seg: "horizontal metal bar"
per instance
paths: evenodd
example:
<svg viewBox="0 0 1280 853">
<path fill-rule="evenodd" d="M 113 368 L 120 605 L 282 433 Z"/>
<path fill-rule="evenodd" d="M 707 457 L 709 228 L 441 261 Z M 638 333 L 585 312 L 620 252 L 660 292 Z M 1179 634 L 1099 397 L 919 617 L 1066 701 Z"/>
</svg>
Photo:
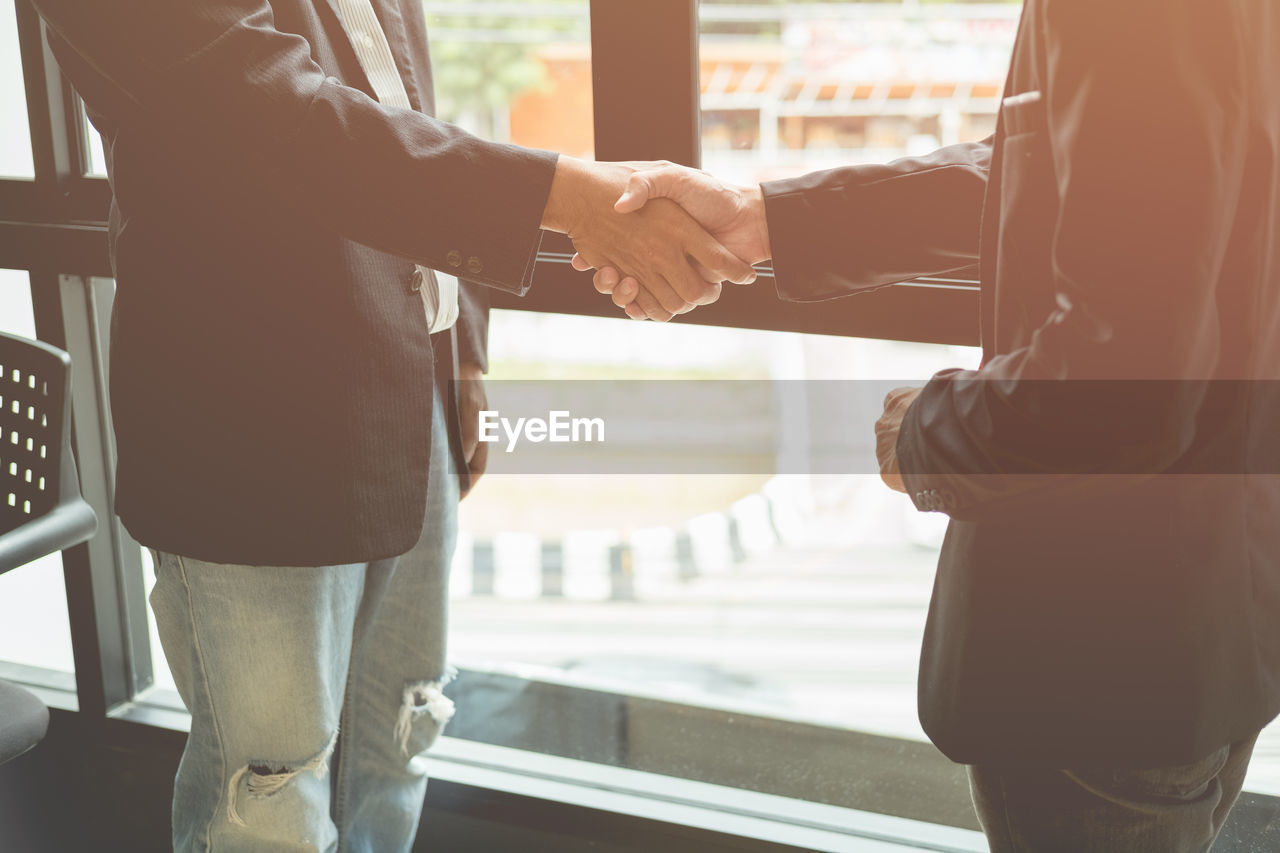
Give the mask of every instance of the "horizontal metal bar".
<svg viewBox="0 0 1280 853">
<path fill-rule="evenodd" d="M 428 16 L 449 18 L 454 17 L 510 17 L 524 19 L 548 19 L 557 18 L 570 19 L 585 18 L 589 0 L 580 0 L 576 3 L 542 4 L 514 2 L 501 0 L 470 0 L 462 3 L 423 2 L 422 6 Z"/>
<path fill-rule="evenodd" d="M 77 225 L 34 222 L 0 221 L 0 267 L 103 276 L 112 275 L 108 254 L 105 225 Z"/>
<path fill-rule="evenodd" d="M 720 301 L 677 318 L 671 322 L 705 325 L 970 346 L 978 346 L 978 289 L 976 282 L 959 279 L 926 279 L 816 303 L 785 302 L 778 298 L 771 272 L 765 271 L 751 287 L 727 286 Z M 496 308 L 616 318 L 623 316 L 619 309 L 593 289 L 589 274 L 573 271 L 564 252 L 541 256 L 532 288 L 523 298 L 497 290 L 491 293 L 491 305 Z"/>
<path fill-rule="evenodd" d="M 807 802 L 650 773 L 443 737 L 428 756 L 431 775 L 495 790 L 688 826 L 753 840 L 842 853 L 892 853 L 896 851 L 931 851 L 935 853 L 979 853 L 987 848 L 980 832 Z"/>
<path fill-rule="evenodd" d="M 44 218 L 40 191 L 41 189 L 34 181 L 25 179 L 7 179 L 0 179 L 0 221 L 39 220 Z"/>
<path fill-rule="evenodd" d="M 891 19 L 1002 19 L 1016 20 L 1021 11 L 1021 4 L 981 3 L 950 5 L 928 5 L 848 2 L 844 3 L 789 3 L 777 5 L 717 4 L 701 3 L 699 16 L 703 21 L 768 22 L 783 20 L 848 18 Z M 586 5 L 585 0 L 576 4 L 527 4 L 505 0 L 470 0 L 462 3 L 425 2 L 423 6 L 428 16 L 446 17 L 574 18 L 580 16 Z"/>
<path fill-rule="evenodd" d="M 974 346 L 978 343 L 977 284 L 961 279 L 926 279 L 811 305 L 778 300 L 769 269 L 765 268 L 755 286 L 727 288 L 721 301 L 677 320 L 682 323 Z M 0 268 L 37 269 L 101 276 L 111 276 L 104 226 L 0 222 Z M 589 275 L 570 268 L 571 247 L 564 238 L 548 237 L 546 251 L 540 254 L 533 289 L 523 298 L 495 290 L 490 293 L 493 307 L 612 318 L 622 317 L 620 311 L 592 288 Z"/>
<path fill-rule="evenodd" d="M 841 19 L 875 20 L 892 19 L 928 20 L 933 19 L 992 19 L 1017 21 L 1023 5 L 1010 3 L 919 4 L 862 3 L 856 2 L 832 3 L 787 3 L 776 5 L 717 4 L 705 3 L 700 5 L 700 18 L 705 22 L 768 22 L 784 20 Z"/>
<path fill-rule="evenodd" d="M 859 100 L 835 101 L 831 100 L 802 103 L 771 100 L 772 92 L 754 92 L 738 94 L 702 96 L 703 113 L 715 111 L 752 111 L 767 106 L 772 109 L 777 118 L 837 117 L 914 118 L 933 118 L 950 109 L 960 108 L 962 112 L 974 115 L 994 115 L 999 109 L 999 99 L 921 99 L 917 98 L 889 99 L 882 102 Z"/>
<path fill-rule="evenodd" d="M 433 44 L 449 42 L 492 45 L 497 44 L 525 44 L 529 45 L 552 44 L 559 44 L 567 42 L 582 42 L 585 47 L 589 31 L 584 21 L 583 26 L 570 32 L 550 30 L 529 30 L 458 28 L 436 26 L 430 29 L 430 40 Z"/>
</svg>

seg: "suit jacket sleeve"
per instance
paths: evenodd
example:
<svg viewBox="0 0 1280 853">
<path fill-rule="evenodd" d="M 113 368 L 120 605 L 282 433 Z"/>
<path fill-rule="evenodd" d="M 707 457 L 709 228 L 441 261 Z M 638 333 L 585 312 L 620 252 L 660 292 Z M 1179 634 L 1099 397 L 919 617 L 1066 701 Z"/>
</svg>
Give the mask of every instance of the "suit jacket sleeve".
<svg viewBox="0 0 1280 853">
<path fill-rule="evenodd" d="M 889 164 L 841 168 L 763 184 L 773 263 L 780 298 L 791 301 L 816 301 L 970 266 L 978 259 L 981 214 L 991 156 L 991 139 L 983 142 L 950 146 L 925 157 L 905 158 Z"/>
<path fill-rule="evenodd" d="M 302 37 L 277 31 L 268 0 L 96 0 L 35 0 L 34 4 L 51 29 L 56 48 L 72 50 L 142 121 L 156 121 L 178 136 L 187 133 L 217 140 L 229 154 L 257 171 L 279 197 L 296 201 L 297 211 L 353 240 L 437 269 L 450 270 L 449 252 L 481 259 L 484 269 L 472 276 L 479 283 L 522 294 L 528 288 L 541 235 L 539 223 L 554 171 L 555 155 L 484 141 L 448 124 L 413 111 L 389 107 L 323 73 Z"/>
<path fill-rule="evenodd" d="M 1239 23 L 1231 10 L 1191 2 L 1053 0 L 1040 4 L 1042 29 L 1035 33 L 1043 59 L 1047 140 L 1056 197 L 1046 267 L 1057 308 L 1032 323 L 1027 345 L 988 359 L 979 371 L 947 371 L 931 379 L 905 417 L 896 447 L 906 484 L 918 508 L 947 510 L 955 518 L 982 518 L 1025 503 L 1032 492 L 1071 490 L 1091 473 L 1146 475 L 1166 470 L 1184 455 L 1196 437 L 1196 419 L 1218 360 L 1220 340 L 1216 285 L 1231 238 L 1242 186 L 1248 87 L 1241 78 Z M 1034 282 L 1000 279 L 1000 288 L 1028 287 Z M 1017 165 L 1011 165 L 1003 180 L 1017 180 Z"/>
<path fill-rule="evenodd" d="M 977 518 L 1041 499 L 1107 487 L 1109 479 L 1091 474 L 1150 475 L 1166 471 L 1181 460 L 1197 439 L 1197 419 L 1217 368 L 1221 341 L 1217 286 L 1236 221 L 1245 162 L 1247 102 L 1238 57 L 1240 28 L 1231 11 L 1185 2 L 1047 2 L 1040 37 L 1047 68 L 1044 97 L 1057 203 L 1049 252 L 1056 307 L 1031 334 L 1029 345 L 992 358 L 976 373 L 953 371 L 935 377 L 907 413 L 897 447 L 907 486 L 919 506 L 924 495 L 946 494 L 952 516 Z"/>
</svg>

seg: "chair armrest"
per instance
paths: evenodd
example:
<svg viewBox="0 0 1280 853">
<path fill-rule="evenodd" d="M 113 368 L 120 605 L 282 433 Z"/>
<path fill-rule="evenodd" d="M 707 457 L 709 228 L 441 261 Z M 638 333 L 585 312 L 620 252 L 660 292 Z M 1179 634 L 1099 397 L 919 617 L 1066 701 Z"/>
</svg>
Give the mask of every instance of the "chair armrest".
<svg viewBox="0 0 1280 853">
<path fill-rule="evenodd" d="M 82 498 L 56 506 L 52 511 L 13 530 L 0 537 L 0 574 L 46 555 L 84 542 L 95 533 L 97 525 L 97 518 L 92 508 Z"/>
</svg>

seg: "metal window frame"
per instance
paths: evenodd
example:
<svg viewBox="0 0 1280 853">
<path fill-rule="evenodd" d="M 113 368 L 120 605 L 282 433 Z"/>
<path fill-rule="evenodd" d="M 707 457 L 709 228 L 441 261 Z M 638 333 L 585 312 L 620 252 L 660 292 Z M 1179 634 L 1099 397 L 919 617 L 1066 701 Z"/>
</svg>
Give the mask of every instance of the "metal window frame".
<svg viewBox="0 0 1280 853">
<path fill-rule="evenodd" d="M 36 175 L 32 181 L 0 181 L 0 266 L 28 270 L 37 336 L 72 353 L 74 402 L 72 440 L 83 492 L 100 516 L 99 530 L 89 542 L 62 552 L 80 718 L 88 724 L 102 724 L 110 712 L 128 702 L 153 679 L 139 548 L 112 512 L 115 458 L 107 405 L 107 338 L 112 284 L 98 276 L 109 276 L 104 224 L 109 194 L 104 180 L 86 177 L 87 138 L 80 101 L 60 72 L 46 41 L 43 23 L 27 0 L 14 0 Z"/>
<path fill-rule="evenodd" d="M 597 160 L 664 159 L 696 167 L 701 162 L 698 0 L 590 0 L 595 146 Z M 718 302 L 672 321 L 705 325 L 974 346 L 978 343 L 978 288 L 975 275 L 925 279 L 836 300 L 805 304 L 778 300 L 771 269 L 765 269 L 753 287 L 730 288 Z M 496 291 L 490 297 L 495 308 L 619 318 L 619 310 L 592 289 L 589 274 L 575 272 L 568 264 L 573 252 L 568 240 L 555 235 L 545 240 L 532 290 L 523 298 Z"/>
<path fill-rule="evenodd" d="M 111 511 L 115 454 L 106 403 L 107 347 L 110 275 L 105 223 L 110 194 L 106 179 L 88 176 L 88 138 L 82 105 L 51 54 L 43 23 L 28 0 L 14 0 L 35 170 L 34 180 L 0 180 L 0 266 L 29 270 L 38 336 L 72 351 L 78 368 L 74 440 L 85 493 L 106 521 L 92 541 L 64 553 L 81 714 L 87 719 L 104 719 L 153 683 L 138 548 Z M 599 159 L 665 159 L 696 166 L 700 160 L 697 0 L 590 0 L 596 146 Z M 771 286 L 771 270 L 765 269 L 753 288 L 731 289 L 728 297 L 681 320 L 698 324 L 958 344 L 975 343 L 976 287 L 964 280 L 933 280 L 886 288 L 854 298 L 812 306 L 778 301 Z M 588 275 L 570 268 L 571 244 L 559 235 L 549 235 L 537 263 L 536 286 L 524 300 L 494 291 L 492 304 L 502 308 L 620 318 L 618 310 L 592 290 Z"/>
</svg>

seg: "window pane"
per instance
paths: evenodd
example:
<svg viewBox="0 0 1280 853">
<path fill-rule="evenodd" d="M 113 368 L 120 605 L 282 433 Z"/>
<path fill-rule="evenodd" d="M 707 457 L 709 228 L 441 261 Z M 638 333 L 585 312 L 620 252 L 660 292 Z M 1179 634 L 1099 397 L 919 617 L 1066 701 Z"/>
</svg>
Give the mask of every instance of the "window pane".
<svg viewBox="0 0 1280 853">
<path fill-rule="evenodd" d="M 74 667 L 61 557 L 61 553 L 54 553 L 0 575 L 0 660 L 68 672 L 74 671 Z M 35 329 L 28 274 L 22 271 L 0 270 L 0 331 L 30 338 L 35 336 Z"/>
<path fill-rule="evenodd" d="M 591 158 L 593 149 L 593 123 L 589 15 L 589 0 L 549 0 L 444 2 L 424 1 L 432 55 L 438 117 L 458 124 L 484 138 Z"/>
<path fill-rule="evenodd" d="M 794 176 L 812 170 L 866 162 L 879 162 L 957 142 L 981 139 L 993 131 L 1021 6 L 1018 0 L 977 5 L 956 2 L 777 4 L 753 7 L 726 0 L 704 0 L 700 5 L 703 166 L 732 180 L 755 181 Z"/>
<path fill-rule="evenodd" d="M 916 801 L 889 793 L 913 775 L 936 778 L 955 769 L 925 743 L 916 714 L 917 660 L 946 518 L 917 512 L 905 496 L 887 490 L 877 476 L 849 474 L 804 477 L 790 474 L 781 454 L 769 465 L 711 448 L 701 451 L 716 475 L 671 476 L 656 463 L 653 476 L 503 474 L 503 449 L 490 447 L 490 472 L 461 506 L 460 541 L 451 582 L 451 653 L 463 673 L 455 688 L 460 710 L 450 735 L 813 800 L 963 825 L 967 812 L 947 819 L 925 795 Z M 975 367 L 980 353 L 969 348 L 495 311 L 491 323 L 490 408 L 501 410 L 508 380 L 538 380 L 544 389 L 563 381 L 662 380 L 674 389 L 711 379 L 763 380 L 741 383 L 746 394 L 791 380 L 892 380 L 916 385 L 943 367 Z M 1280 793 L 1280 728 L 1272 726 L 1260 740 L 1248 783 L 1252 790 Z M 857 421 L 810 409 L 810 420 L 840 422 L 849 433 L 872 435 L 873 414 Z M 624 572 L 612 549 L 628 547 Z M 891 745 L 899 739 L 921 744 L 903 751 Z M 852 765 L 864 782 L 847 780 Z M 707 421 L 701 410 L 690 432 Z"/>
<path fill-rule="evenodd" d="M 673 477 L 657 458 L 652 476 L 499 474 L 507 460 L 499 447 L 490 448 L 491 472 L 461 507 L 461 540 L 452 582 L 451 650 L 464 675 L 452 734 L 842 805 L 853 802 L 846 785 L 802 762 L 781 762 L 766 741 L 800 755 L 822 743 L 854 760 L 867 734 L 923 741 L 915 710 L 917 660 L 942 530 L 941 517 L 921 514 L 872 474 L 797 476 L 784 455 L 745 458 L 726 437 L 697 451 L 714 474 Z M 491 322 L 491 408 L 502 409 L 503 380 L 662 380 L 674 399 L 707 380 L 735 379 L 742 395 L 768 393 L 803 380 L 891 380 L 920 383 L 939 368 L 977 365 L 977 351 L 955 347 L 496 311 Z M 616 726 L 600 720 L 600 694 L 635 696 L 696 710 L 677 719 L 630 704 Z M 540 688 L 522 688 L 511 704 L 485 708 L 511 676 L 566 688 L 554 700 L 558 721 L 548 722 Z M 699 726 L 718 729 L 725 741 L 714 748 L 681 745 L 682 734 Z M 784 405 L 746 427 L 783 432 L 793 412 Z M 690 437 L 702 428 L 731 436 L 736 425 L 710 423 L 700 411 Z M 871 442 L 874 417 L 846 428 Z M 627 547 L 625 572 L 619 572 L 618 545 Z M 864 771 L 875 778 L 874 759 Z"/>
<path fill-rule="evenodd" d="M 469 2 L 427 2 L 423 3 L 430 43 L 438 116 L 486 138 L 590 158 L 593 150 L 592 99 L 590 52 L 589 0 L 473 0 Z M 157 688 L 173 690 L 174 684 L 151 620 L 153 662 Z M 146 589 L 155 585 L 151 555 L 144 547 L 142 554 Z M 103 170 L 100 142 L 91 127 L 95 170 Z"/>
<path fill-rule="evenodd" d="M 85 141 L 87 156 L 86 175 L 94 177 L 106 177 L 106 163 L 101 136 L 97 130 L 88 120 L 86 115 L 83 119 L 87 137 Z M 85 108 L 82 102 L 80 108 L 83 116 Z"/>
<path fill-rule="evenodd" d="M 34 168 L 18 37 L 15 11 L 12 4 L 5 4 L 0 11 L 0 122 L 6 129 L 0 136 L 0 177 L 34 178 Z"/>
<path fill-rule="evenodd" d="M 941 145 L 980 139 L 992 133 L 1022 4 L 1017 0 L 967 4 L 962 2 L 840 2 L 748 5 L 738 0 L 700 0 L 700 40 L 703 167 L 728 179 L 747 183 L 789 177 L 816 170 L 928 152 Z M 845 530 L 869 523 L 882 537 L 899 525 L 903 545 L 915 541 L 918 550 L 897 550 L 886 542 L 871 549 L 860 544 L 848 553 L 847 565 L 864 567 L 841 580 L 852 591 L 860 573 L 881 573 L 902 597 L 852 596 L 858 602 L 880 601 L 880 605 L 849 610 L 850 621 L 863 621 L 866 661 L 855 644 L 844 646 L 852 661 L 865 662 L 869 670 L 830 681 L 829 709 L 843 715 L 849 727 L 919 739 L 913 691 L 915 661 L 907 662 L 908 648 L 916 645 L 936 553 L 938 521 L 900 506 L 905 518 L 891 519 L 884 509 L 866 516 L 862 493 L 850 501 Z M 1280 726 L 1271 725 L 1258 741 L 1246 784 L 1248 789 L 1280 796 Z"/>
</svg>

